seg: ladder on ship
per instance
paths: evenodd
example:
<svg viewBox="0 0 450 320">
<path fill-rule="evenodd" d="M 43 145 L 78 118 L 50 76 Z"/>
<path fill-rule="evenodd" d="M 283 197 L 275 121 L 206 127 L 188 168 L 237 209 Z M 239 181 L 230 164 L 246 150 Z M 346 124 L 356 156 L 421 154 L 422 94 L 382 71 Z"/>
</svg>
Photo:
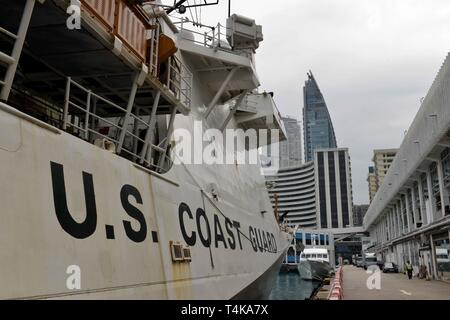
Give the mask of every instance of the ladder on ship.
<svg viewBox="0 0 450 320">
<path fill-rule="evenodd" d="M 4 79 L 0 79 L 0 84 L 1 88 L 0 95 L 0 100 L 7 101 L 11 90 L 18 64 L 22 51 L 24 43 L 36 1 L 43 3 L 45 0 L 26 0 L 17 34 L 0 27 L 0 32 L 14 41 L 13 48 L 11 54 L 0 51 L 0 63 L 6 66 L 6 70 Z"/>
</svg>

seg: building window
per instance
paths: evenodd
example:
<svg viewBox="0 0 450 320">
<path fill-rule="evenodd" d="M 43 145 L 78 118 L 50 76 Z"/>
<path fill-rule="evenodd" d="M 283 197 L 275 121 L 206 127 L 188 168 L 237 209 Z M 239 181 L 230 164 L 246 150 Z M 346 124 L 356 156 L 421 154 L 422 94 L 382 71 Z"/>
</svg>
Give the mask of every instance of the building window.
<svg viewBox="0 0 450 320">
<path fill-rule="evenodd" d="M 423 193 L 424 199 L 425 201 L 428 200 L 429 196 L 428 190 L 427 177 L 425 173 L 421 175 L 421 181 Z"/>
<path fill-rule="evenodd" d="M 441 209 L 441 200 L 440 195 L 439 180 L 437 170 L 437 163 L 433 162 L 430 167 L 430 173 L 432 185 L 432 193 L 434 200 L 435 198 L 436 211 L 440 211 Z"/>
<path fill-rule="evenodd" d="M 310 233 L 306 233 L 305 236 L 305 241 L 306 245 L 312 245 L 312 240 L 311 235 Z"/>
<path fill-rule="evenodd" d="M 446 187 L 450 187 L 450 148 L 446 148 L 441 154 L 441 158 L 442 162 L 444 179 L 444 184 Z"/>
<path fill-rule="evenodd" d="M 331 212 L 332 228 L 337 228 L 339 227 L 338 222 L 337 201 L 336 184 L 335 163 L 334 156 L 334 152 L 329 152 L 328 155 L 329 178 L 330 194 L 331 208 Z"/>
<path fill-rule="evenodd" d="M 302 235 L 301 231 L 300 233 L 296 233 L 296 239 L 298 243 L 303 243 Z"/>
<path fill-rule="evenodd" d="M 327 228 L 328 226 L 327 220 L 326 203 L 325 183 L 324 162 L 324 155 L 322 152 L 318 152 L 320 153 L 317 153 L 318 161 L 318 174 L 319 182 L 318 180 L 319 186 L 319 197 L 320 205 L 319 207 L 320 211 L 321 227 L 323 228 Z"/>
<path fill-rule="evenodd" d="M 320 245 L 323 245 L 321 246 L 325 245 L 325 235 L 324 234 L 320 234 L 319 236 L 320 240 Z"/>
<path fill-rule="evenodd" d="M 343 222 L 343 227 L 347 227 L 348 224 L 349 226 L 349 205 L 348 201 L 347 182 L 346 160 L 345 153 L 344 151 L 339 151 L 339 179 L 341 195 L 342 216 Z"/>
</svg>

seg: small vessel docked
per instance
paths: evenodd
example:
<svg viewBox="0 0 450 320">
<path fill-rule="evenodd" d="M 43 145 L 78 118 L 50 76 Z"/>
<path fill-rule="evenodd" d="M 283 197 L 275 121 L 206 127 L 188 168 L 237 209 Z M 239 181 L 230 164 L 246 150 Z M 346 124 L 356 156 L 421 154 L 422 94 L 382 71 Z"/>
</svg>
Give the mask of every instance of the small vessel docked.
<svg viewBox="0 0 450 320">
<path fill-rule="evenodd" d="M 325 278 L 329 276 L 332 269 L 330 265 L 329 254 L 328 250 L 324 248 L 307 248 L 303 250 L 300 256 L 300 260 L 298 264 L 298 270 L 303 280 L 321 281 Z"/>
</svg>

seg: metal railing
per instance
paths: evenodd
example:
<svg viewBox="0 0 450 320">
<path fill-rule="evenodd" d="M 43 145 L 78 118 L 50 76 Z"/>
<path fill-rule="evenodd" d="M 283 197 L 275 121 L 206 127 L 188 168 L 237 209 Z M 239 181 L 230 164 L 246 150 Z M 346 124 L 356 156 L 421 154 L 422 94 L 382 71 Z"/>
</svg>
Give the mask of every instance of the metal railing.
<svg viewBox="0 0 450 320">
<path fill-rule="evenodd" d="M 35 0 L 26 0 L 25 5 L 23 9 L 22 15 L 17 34 L 15 34 L 1 27 L 0 28 L 0 32 L 13 40 L 14 44 L 10 55 L 0 51 L 0 64 L 6 66 L 6 70 L 4 78 L 0 80 L 0 84 L 1 88 L 0 93 L 0 99 L 7 101 L 12 87 L 12 86 L 19 60 L 22 50 L 35 4 Z"/>
<path fill-rule="evenodd" d="M 192 81 L 192 73 L 181 61 L 177 56 L 173 55 L 173 56 L 169 58 L 168 69 L 168 73 L 166 85 L 172 92 L 179 101 L 189 108 L 191 107 Z"/>
<path fill-rule="evenodd" d="M 149 66 L 150 74 L 159 79 L 162 83 L 168 87 L 170 91 L 174 94 L 175 98 L 185 105 L 189 109 L 191 106 L 192 84 L 193 74 L 180 59 L 175 55 L 171 56 L 168 61 L 167 74 L 164 80 L 164 76 L 160 75 L 160 61 L 158 60 L 159 42 L 159 38 L 161 34 L 161 28 L 158 22 L 154 19 L 155 29 L 151 31 L 149 54 L 150 59 L 148 60 Z"/>
<path fill-rule="evenodd" d="M 210 48 L 233 52 L 233 45 L 228 42 L 226 34 L 227 28 L 219 23 L 215 26 L 210 26 L 198 23 L 193 24 L 194 27 L 206 28 L 210 30 L 205 32 L 201 32 L 187 27 L 187 25 L 193 23 L 184 18 L 172 17 L 171 18 L 178 20 L 174 24 L 180 24 L 180 33 L 182 38 L 189 41 L 202 46 Z M 190 33 L 193 38 L 188 37 L 186 33 Z"/>
<path fill-rule="evenodd" d="M 155 29 L 151 30 L 151 36 L 149 40 L 150 44 L 149 59 L 148 64 L 149 62 L 149 68 L 150 74 L 151 74 L 155 77 L 157 77 L 158 73 L 158 61 L 159 41 L 160 29 L 160 25 L 154 18 L 154 25 L 156 26 Z"/>
<path fill-rule="evenodd" d="M 171 163 L 170 159 L 167 155 L 169 145 L 167 142 L 168 136 L 162 138 L 160 142 L 156 145 L 152 141 L 148 142 L 139 134 L 143 131 L 149 130 L 151 131 L 155 130 L 155 121 L 151 121 L 151 115 L 139 115 L 139 109 L 134 113 L 129 114 L 130 120 L 126 126 L 123 125 L 127 110 L 113 102 L 91 91 L 68 77 L 66 84 L 65 100 L 63 112 L 63 120 L 62 129 L 71 133 L 93 144 L 97 145 L 101 144 L 102 138 L 114 146 L 111 150 L 115 152 L 116 148 L 120 143 L 120 137 L 123 131 L 125 131 L 125 138 L 119 153 L 134 161 L 161 172 L 167 171 L 167 167 L 160 164 Z M 99 114 L 100 109 L 105 109 L 105 107 L 110 108 L 112 116 L 106 117 Z M 171 130 L 168 128 L 168 135 L 171 135 Z M 175 117 L 175 112 L 173 112 L 171 117 Z M 141 149 L 147 147 L 143 153 Z M 155 152 L 159 155 L 152 156 Z M 100 104 L 103 108 L 99 108 Z M 170 122 L 174 122 L 171 118 Z"/>
</svg>

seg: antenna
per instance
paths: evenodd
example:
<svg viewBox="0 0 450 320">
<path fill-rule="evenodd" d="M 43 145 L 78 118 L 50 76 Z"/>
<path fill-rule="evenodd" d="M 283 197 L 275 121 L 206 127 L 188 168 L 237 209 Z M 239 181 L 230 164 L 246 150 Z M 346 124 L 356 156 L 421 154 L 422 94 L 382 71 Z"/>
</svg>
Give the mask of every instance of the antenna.
<svg viewBox="0 0 450 320">
<path fill-rule="evenodd" d="M 183 14 L 185 13 L 187 8 L 198 7 L 208 6 L 215 5 L 219 4 L 219 0 L 212 1 L 210 0 L 202 0 L 198 5 L 197 3 L 193 4 L 192 5 L 187 3 L 189 1 L 187 0 L 180 0 L 176 2 L 174 2 L 173 6 L 169 7 L 166 11 L 167 15 L 174 11 L 178 9 L 178 13 Z"/>
</svg>

